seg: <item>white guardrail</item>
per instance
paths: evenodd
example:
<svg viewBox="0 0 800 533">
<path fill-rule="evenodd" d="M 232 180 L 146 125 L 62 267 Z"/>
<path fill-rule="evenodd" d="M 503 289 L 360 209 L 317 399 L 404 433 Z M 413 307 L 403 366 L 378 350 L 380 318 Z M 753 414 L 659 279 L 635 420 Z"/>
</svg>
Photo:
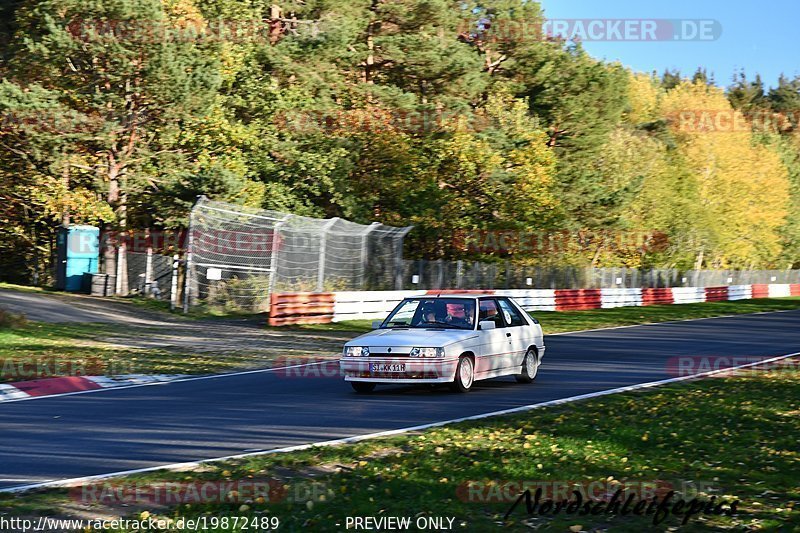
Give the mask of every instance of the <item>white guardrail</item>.
<svg viewBox="0 0 800 533">
<path fill-rule="evenodd" d="M 734 285 L 719 287 L 682 287 L 655 289 L 625 288 L 590 289 L 582 290 L 521 289 L 462 291 L 467 293 L 476 292 L 513 297 L 526 311 L 555 311 L 575 308 L 573 302 L 577 298 L 584 302 L 590 301 L 595 303 L 581 304 L 583 309 L 598 308 L 611 308 L 671 303 L 677 304 L 698 303 L 714 300 L 727 300 L 734 301 L 766 296 L 777 297 L 800 296 L 800 284 L 770 284 L 766 285 Z M 459 292 L 454 290 L 441 291 L 435 290 L 411 290 L 407 291 L 347 291 L 335 293 L 333 322 L 358 319 L 383 319 L 403 298 L 432 294 Z"/>
</svg>

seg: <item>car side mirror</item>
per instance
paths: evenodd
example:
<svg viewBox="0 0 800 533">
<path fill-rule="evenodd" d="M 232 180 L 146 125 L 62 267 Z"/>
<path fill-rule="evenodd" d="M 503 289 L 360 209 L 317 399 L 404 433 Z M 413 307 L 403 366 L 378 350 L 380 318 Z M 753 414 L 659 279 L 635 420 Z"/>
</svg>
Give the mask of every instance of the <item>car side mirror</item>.
<svg viewBox="0 0 800 533">
<path fill-rule="evenodd" d="M 376 320 L 372 322 L 372 329 L 379 329 L 381 326 L 383 322 L 383 320 Z"/>
<path fill-rule="evenodd" d="M 494 321 L 490 321 L 486 320 L 488 321 L 480 321 L 479 324 L 479 329 L 482 330 L 489 330 L 496 329 L 496 324 Z"/>
</svg>

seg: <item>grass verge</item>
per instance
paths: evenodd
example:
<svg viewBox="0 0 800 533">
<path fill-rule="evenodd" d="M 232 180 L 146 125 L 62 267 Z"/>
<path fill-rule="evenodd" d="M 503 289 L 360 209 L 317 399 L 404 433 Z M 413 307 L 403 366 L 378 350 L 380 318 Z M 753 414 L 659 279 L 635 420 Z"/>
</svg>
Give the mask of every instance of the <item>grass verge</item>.
<svg viewBox="0 0 800 533">
<path fill-rule="evenodd" d="M 140 349 L 97 341 L 98 334 L 126 333 L 130 328 L 123 326 L 104 324 L 51 324 L 30 322 L 25 325 L 9 328 L 0 328 L 0 383 L 66 375 L 172 374 L 202 374 L 229 371 L 247 367 L 253 361 L 245 354 L 227 354 L 224 358 L 212 353 L 202 354 L 189 354 L 157 349 Z"/>
<path fill-rule="evenodd" d="M 49 514 L 92 516 L 157 516 L 175 520 L 204 516 L 278 517 L 284 530 L 341 531 L 348 516 L 453 517 L 455 530 L 470 531 L 510 530 L 515 531 L 609 531 L 676 530 L 683 517 L 671 515 L 655 528 L 652 516 L 527 514 L 523 505 L 503 520 L 517 493 L 492 492 L 492 487 L 503 488 L 505 482 L 535 482 L 550 489 L 564 483 L 611 486 L 675 488 L 683 498 L 740 500 L 735 516 L 694 515 L 680 531 L 750 530 L 797 531 L 800 526 L 800 488 L 797 474 L 800 469 L 800 373 L 794 365 L 777 370 L 677 384 L 653 390 L 621 394 L 514 415 L 452 425 L 415 434 L 210 465 L 193 472 L 163 472 L 117 479 L 114 486 L 141 487 L 167 482 L 199 483 L 225 481 L 277 480 L 276 501 L 229 494 L 236 502 L 169 505 L 128 501 L 129 507 L 84 501 L 82 489 L 60 489 L 17 496 L 0 495 L 0 511 L 16 517 Z M 479 482 L 480 491 L 468 492 L 467 482 Z"/>
<path fill-rule="evenodd" d="M 41 293 L 54 292 L 55 289 L 44 287 L 29 286 L 25 285 L 20 285 L 4 282 L 0 282 L 0 289 L 4 289 L 16 291 L 20 292 L 35 293 Z"/>
</svg>

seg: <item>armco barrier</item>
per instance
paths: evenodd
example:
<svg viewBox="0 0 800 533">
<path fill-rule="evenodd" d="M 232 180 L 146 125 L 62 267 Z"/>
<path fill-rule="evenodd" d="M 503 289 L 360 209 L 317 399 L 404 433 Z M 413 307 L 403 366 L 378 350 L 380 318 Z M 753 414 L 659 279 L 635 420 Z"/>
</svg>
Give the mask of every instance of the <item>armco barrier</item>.
<svg viewBox="0 0 800 533">
<path fill-rule="evenodd" d="M 565 290 L 538 289 L 472 290 L 361 291 L 351 291 L 331 293 L 302 293 L 274 294 L 271 304 L 270 325 L 279 325 L 334 322 L 357 319 L 384 319 L 403 298 L 427 295 L 465 293 L 507 296 L 514 298 L 526 311 L 559 311 L 636 306 L 677 304 L 773 297 L 800 296 L 800 284 L 756 284 L 713 287 L 644 288 L 624 288 Z"/>
<path fill-rule="evenodd" d="M 300 324 L 328 323 L 333 320 L 335 299 L 334 293 L 275 293 L 271 295 L 270 304 L 270 310 L 268 322 L 269 326 L 278 326 Z"/>
<path fill-rule="evenodd" d="M 629 306 L 642 306 L 642 289 L 638 288 L 605 288 L 601 290 L 601 308 L 613 308 Z"/>
<path fill-rule="evenodd" d="M 365 319 L 383 319 L 392 311 L 397 304 L 405 298 L 422 295 L 427 292 L 419 289 L 419 291 L 348 291 L 335 293 L 334 314 L 333 321 L 337 322 L 346 320 Z"/>
<path fill-rule="evenodd" d="M 525 311 L 556 311 L 556 291 L 548 289 L 508 289 L 504 290 L 497 290 L 496 295 L 512 297 Z"/>
<path fill-rule="evenodd" d="M 751 295 L 753 299 L 764 298 L 769 297 L 769 284 L 752 284 L 751 287 Z"/>
<path fill-rule="evenodd" d="M 783 297 L 787 297 L 791 296 L 790 284 L 770 284 L 768 294 L 770 298 Z"/>
<path fill-rule="evenodd" d="M 675 303 L 673 293 L 671 288 L 644 288 L 642 291 L 642 305 L 646 306 L 655 305 L 669 305 Z"/>
<path fill-rule="evenodd" d="M 429 294 L 433 295 L 438 294 L 446 295 L 459 293 L 484 294 L 494 294 L 512 297 L 527 311 L 556 311 L 556 301 L 555 290 L 541 289 L 483 290 L 450 290 L 386 291 L 344 291 L 335 293 L 334 313 L 333 322 L 360 319 L 383 319 L 390 313 L 399 302 L 405 298 Z"/>
<path fill-rule="evenodd" d="M 705 290 L 706 302 L 718 301 L 728 301 L 728 286 L 723 286 L 721 287 L 706 287 Z"/>
<path fill-rule="evenodd" d="M 728 300 L 733 301 L 747 299 L 752 299 L 752 285 L 729 285 L 728 288 Z"/>
<path fill-rule="evenodd" d="M 556 311 L 573 310 L 587 310 L 600 308 L 602 304 L 602 294 L 600 289 L 571 289 L 567 290 L 556 290 Z"/>
<path fill-rule="evenodd" d="M 673 299 L 675 304 L 694 303 L 706 302 L 706 294 L 704 288 L 700 287 L 681 287 L 679 288 L 672 288 Z"/>
</svg>

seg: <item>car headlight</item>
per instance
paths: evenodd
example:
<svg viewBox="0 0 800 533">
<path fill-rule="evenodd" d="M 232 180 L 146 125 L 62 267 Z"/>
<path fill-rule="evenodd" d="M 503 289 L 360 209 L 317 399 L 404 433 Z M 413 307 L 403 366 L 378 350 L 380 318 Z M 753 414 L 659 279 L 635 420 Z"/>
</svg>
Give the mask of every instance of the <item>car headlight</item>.
<svg viewBox="0 0 800 533">
<path fill-rule="evenodd" d="M 368 357 L 370 354 L 368 347 L 348 346 L 350 347 L 345 347 L 344 352 L 345 357 Z"/>
<path fill-rule="evenodd" d="M 421 357 L 425 358 L 444 357 L 444 348 L 421 348 L 415 347 L 410 351 L 409 356 L 412 357 Z"/>
</svg>

